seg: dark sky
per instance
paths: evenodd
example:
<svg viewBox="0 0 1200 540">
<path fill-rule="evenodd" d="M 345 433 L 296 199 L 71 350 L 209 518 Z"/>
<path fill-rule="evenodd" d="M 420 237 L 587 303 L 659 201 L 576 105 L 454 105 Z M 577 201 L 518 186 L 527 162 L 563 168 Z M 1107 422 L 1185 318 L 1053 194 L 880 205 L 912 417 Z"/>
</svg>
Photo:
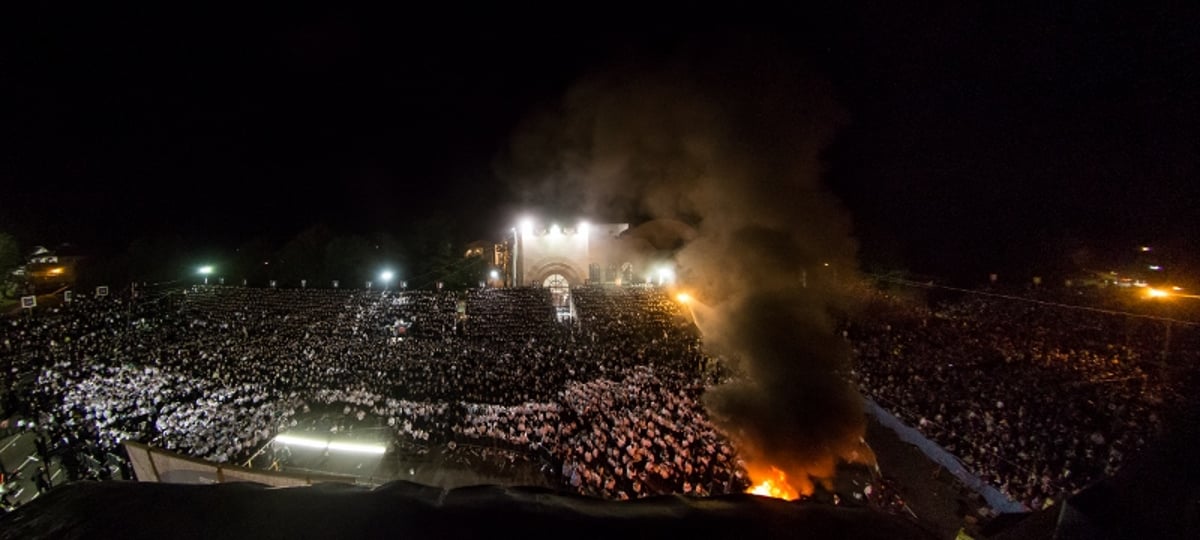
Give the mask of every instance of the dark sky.
<svg viewBox="0 0 1200 540">
<path fill-rule="evenodd" d="M 169 230 L 203 243 L 232 243 L 260 233 L 286 237 L 317 221 L 347 232 L 397 229 L 430 216 L 450 217 L 478 238 L 500 232 L 517 209 L 492 165 L 516 126 L 532 109 L 558 101 L 574 80 L 602 67 L 671 55 L 679 47 L 747 34 L 770 36 L 769 42 L 808 58 L 833 84 L 850 120 L 827 155 L 828 182 L 852 214 L 865 259 L 939 275 L 995 267 L 1011 268 L 1149 242 L 1183 253 L 1198 251 L 1194 228 L 1200 221 L 1200 79 L 1200 40 L 1195 12 L 1164 8 L 1112 9 L 1081 4 L 1030 11 L 1006 7 L 909 8 L 883 2 L 823 11 L 701 12 L 636 11 L 564 13 L 462 10 L 440 15 L 417 13 L 132 14 L 101 12 L 8 17 L 0 42 L 0 230 L 15 231 L 23 245 L 72 241 L 101 251 L 121 248 L 136 237 Z"/>
</svg>

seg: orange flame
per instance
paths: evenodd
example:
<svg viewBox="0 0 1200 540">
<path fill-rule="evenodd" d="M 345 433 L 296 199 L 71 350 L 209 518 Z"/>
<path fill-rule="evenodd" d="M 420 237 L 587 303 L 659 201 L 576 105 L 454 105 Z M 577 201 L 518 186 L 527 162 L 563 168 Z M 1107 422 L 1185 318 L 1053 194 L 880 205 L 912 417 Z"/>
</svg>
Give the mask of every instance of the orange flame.
<svg viewBox="0 0 1200 540">
<path fill-rule="evenodd" d="M 751 477 L 752 481 L 758 476 L 767 476 L 758 483 L 747 489 L 746 493 L 763 496 L 788 500 L 795 500 L 800 498 L 802 494 L 787 481 L 787 477 L 782 471 L 775 467 L 770 467 L 770 472 L 763 475 L 757 475 L 751 472 Z"/>
</svg>

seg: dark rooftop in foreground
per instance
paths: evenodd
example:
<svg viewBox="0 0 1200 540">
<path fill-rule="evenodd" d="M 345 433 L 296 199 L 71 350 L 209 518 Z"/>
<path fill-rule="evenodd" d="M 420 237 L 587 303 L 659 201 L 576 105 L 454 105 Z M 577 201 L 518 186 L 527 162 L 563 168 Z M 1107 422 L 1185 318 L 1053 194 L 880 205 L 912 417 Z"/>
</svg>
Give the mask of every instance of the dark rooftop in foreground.
<svg viewBox="0 0 1200 540">
<path fill-rule="evenodd" d="M 257 484 L 229 484 L 205 486 L 117 482 L 89 483 L 67 484 L 0 520 L 0 538 L 152 538 L 156 539 L 371 538 L 615 538 L 796 538 L 922 539 L 933 537 L 905 520 L 870 509 L 790 502 L 745 495 L 733 495 L 703 499 L 675 496 L 620 502 L 557 494 L 544 489 L 483 486 L 444 490 L 407 482 L 393 482 L 372 490 L 339 484 L 324 484 L 312 487 L 271 489 Z"/>
</svg>

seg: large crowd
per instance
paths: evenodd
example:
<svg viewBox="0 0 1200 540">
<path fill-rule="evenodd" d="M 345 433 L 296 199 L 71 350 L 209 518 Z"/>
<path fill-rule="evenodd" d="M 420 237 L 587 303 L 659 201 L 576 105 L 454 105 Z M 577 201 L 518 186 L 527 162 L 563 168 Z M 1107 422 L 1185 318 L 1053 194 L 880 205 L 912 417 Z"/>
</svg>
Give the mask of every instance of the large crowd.
<svg viewBox="0 0 1200 540">
<path fill-rule="evenodd" d="M 544 289 L 484 289 L 465 292 L 275 289 L 205 286 L 139 298 L 136 302 L 114 298 L 81 298 L 53 313 L 8 321 L 3 329 L 5 369 L 34 375 L 34 381 L 22 392 L 24 413 L 49 433 L 54 445 L 86 463 L 107 463 L 121 456 L 121 441 L 134 440 L 211 461 L 241 463 L 282 431 L 297 427 L 298 418 L 311 407 L 345 407 L 346 413 L 377 416 L 401 439 L 431 444 L 460 443 L 497 445 L 544 457 L 561 476 L 562 485 L 581 493 L 622 499 L 673 492 L 704 494 L 738 491 L 746 486 L 732 447 L 707 421 L 698 400 L 703 391 L 699 337 L 667 295 L 654 289 L 576 290 L 581 316 L 560 323 Z M 100 471 L 84 471 L 79 477 L 101 477 Z"/>
<path fill-rule="evenodd" d="M 38 315 L 0 320 L 0 367 L 7 373 L 9 406 L 43 433 L 73 478 L 108 478 L 128 474 L 120 442 L 133 440 L 215 462 L 243 463 L 283 430 L 295 429 L 310 407 L 338 408 L 359 419 L 370 414 L 402 441 L 431 445 L 478 444 L 504 448 L 542 458 L 567 490 L 619 500 L 666 493 L 702 495 L 743 491 L 749 483 L 735 446 L 711 425 L 700 401 L 706 386 L 726 377 L 702 351 L 700 337 L 678 304 L 657 288 L 581 288 L 572 290 L 576 316 L 560 322 L 544 289 L 482 289 L 463 292 L 199 287 L 144 292 L 137 297 L 85 297 Z M 902 301 L 880 294 L 866 314 L 845 322 L 845 335 L 855 347 L 855 381 L 866 394 L 960 458 L 982 478 L 1031 508 L 1045 505 L 1114 470 L 1154 438 L 1164 410 L 1180 399 L 1167 376 L 1149 363 L 1162 345 L 1150 327 L 1100 313 L 970 295 L 938 302 Z M 1183 331 L 1176 339 L 1180 355 L 1200 350 Z"/>
<path fill-rule="evenodd" d="M 1115 471 L 1161 433 L 1164 414 L 1189 398 L 1180 394 L 1183 370 L 1196 366 L 1197 330 L 1191 325 L 1174 323 L 1174 343 L 1167 343 L 1166 322 L 1059 304 L 975 294 L 967 294 L 934 301 L 912 302 L 879 294 L 865 316 L 847 325 L 846 333 L 855 347 L 857 380 L 863 392 L 957 457 L 978 476 L 1029 508 L 1042 508 Z"/>
</svg>

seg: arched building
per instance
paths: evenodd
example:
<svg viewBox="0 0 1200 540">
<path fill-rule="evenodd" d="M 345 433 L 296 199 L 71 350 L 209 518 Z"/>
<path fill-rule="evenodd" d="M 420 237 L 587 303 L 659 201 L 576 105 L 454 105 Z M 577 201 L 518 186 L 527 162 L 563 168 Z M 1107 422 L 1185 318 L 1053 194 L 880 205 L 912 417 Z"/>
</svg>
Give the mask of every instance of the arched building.
<svg viewBox="0 0 1200 540">
<path fill-rule="evenodd" d="M 505 273 L 509 286 L 572 287 L 587 285 L 629 285 L 649 282 L 659 284 L 674 280 L 673 252 L 696 235 L 694 229 L 679 221 L 659 219 L 632 228 L 626 223 L 589 224 L 584 222 L 570 226 L 526 221 L 511 230 L 512 235 L 507 242 L 509 256 L 505 258 Z"/>
</svg>

